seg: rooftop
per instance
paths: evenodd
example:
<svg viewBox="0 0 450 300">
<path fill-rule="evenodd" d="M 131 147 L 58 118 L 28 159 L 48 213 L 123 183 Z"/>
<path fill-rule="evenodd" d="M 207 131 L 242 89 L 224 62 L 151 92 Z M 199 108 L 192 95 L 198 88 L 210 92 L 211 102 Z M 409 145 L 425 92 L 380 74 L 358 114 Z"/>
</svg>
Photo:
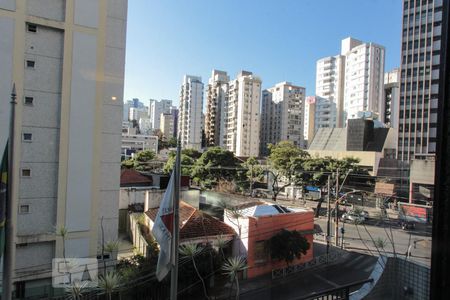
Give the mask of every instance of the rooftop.
<svg viewBox="0 0 450 300">
<path fill-rule="evenodd" d="M 135 170 L 129 169 L 122 169 L 121 172 L 120 181 L 120 185 L 121 187 L 134 186 L 147 186 L 152 185 L 153 182 L 151 177 L 148 177 Z"/>
<path fill-rule="evenodd" d="M 183 201 L 180 201 L 179 216 L 180 221 L 179 225 L 180 231 L 180 240 L 187 239 L 204 238 L 205 236 L 230 235 L 235 234 L 234 230 L 229 226 L 223 222 L 211 216 L 196 209 L 192 206 Z M 153 208 L 144 213 L 154 222 L 156 218 L 159 208 Z"/>
</svg>

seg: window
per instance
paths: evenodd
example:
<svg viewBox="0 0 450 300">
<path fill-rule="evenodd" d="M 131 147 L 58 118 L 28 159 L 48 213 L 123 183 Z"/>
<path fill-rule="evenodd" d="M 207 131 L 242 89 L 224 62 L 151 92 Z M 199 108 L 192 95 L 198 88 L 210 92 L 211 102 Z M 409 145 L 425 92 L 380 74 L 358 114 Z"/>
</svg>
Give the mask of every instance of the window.
<svg viewBox="0 0 450 300">
<path fill-rule="evenodd" d="M 23 139 L 21 140 L 26 141 L 27 141 L 31 142 L 32 140 L 32 133 L 23 133 Z"/>
<path fill-rule="evenodd" d="M 33 105 L 34 97 L 29 96 L 25 96 L 24 100 L 24 104 L 27 105 Z"/>
<path fill-rule="evenodd" d="M 29 68 L 35 68 L 35 61 L 33 60 L 26 60 L 26 67 Z"/>
<path fill-rule="evenodd" d="M 21 170 L 21 176 L 24 177 L 31 177 L 31 169 L 27 168 L 25 168 Z"/>
<path fill-rule="evenodd" d="M 27 31 L 29 32 L 36 33 L 37 31 L 37 25 L 33 24 L 27 24 Z"/>
<path fill-rule="evenodd" d="M 29 205 L 20 205 L 19 210 L 19 214 L 28 214 L 29 212 Z"/>
<path fill-rule="evenodd" d="M 266 241 L 259 241 L 255 242 L 255 263 L 264 263 L 267 261 L 268 253 L 266 245 Z"/>
</svg>

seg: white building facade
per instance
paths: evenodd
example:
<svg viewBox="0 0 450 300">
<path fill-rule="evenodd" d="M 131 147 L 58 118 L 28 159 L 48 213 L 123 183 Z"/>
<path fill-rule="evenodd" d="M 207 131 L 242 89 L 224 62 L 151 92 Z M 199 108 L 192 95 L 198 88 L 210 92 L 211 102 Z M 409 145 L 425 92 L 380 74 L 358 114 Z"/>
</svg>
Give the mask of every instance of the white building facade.
<svg viewBox="0 0 450 300">
<path fill-rule="evenodd" d="M 336 103 L 337 113 L 336 127 L 344 127 L 347 119 L 358 118 L 358 112 L 369 111 L 379 114 L 384 111 L 383 91 L 385 50 L 383 46 L 378 45 L 374 43 L 366 43 L 349 37 L 341 41 L 341 55 L 326 57 L 317 61 L 316 66 L 316 95 Z"/>
<path fill-rule="evenodd" d="M 384 82 L 384 122 L 387 126 L 398 129 L 399 117 L 399 112 L 400 90 L 400 69 L 398 68 L 385 73 Z"/>
<path fill-rule="evenodd" d="M 274 144 L 283 141 L 291 141 L 298 147 L 304 147 L 304 124 L 305 94 L 305 88 L 293 85 L 288 82 L 282 82 L 262 92 L 261 118 L 260 133 L 260 155 L 269 155 L 267 145 L 270 143 Z"/>
<path fill-rule="evenodd" d="M 230 79 L 226 72 L 223 71 L 213 70 L 208 83 L 206 95 L 207 97 L 206 113 L 205 118 L 205 133 L 207 146 L 224 146 L 224 136 L 225 114 L 224 110 L 226 101 L 228 97 L 228 87 Z"/>
<path fill-rule="evenodd" d="M 22 282 L 17 293 L 29 296 L 29 282 L 37 290 L 51 284 L 52 258 L 63 257 L 63 239 L 56 235 L 55 228 L 65 227 L 68 232 L 64 243 L 66 257 L 96 257 L 101 244 L 100 218 L 104 217 L 103 227 L 106 242 L 118 239 L 118 206 L 119 200 L 121 125 L 123 117 L 123 92 L 127 12 L 127 0 L 112 1 L 105 0 L 77 1 L 75 6 L 72 1 L 21 1 L 6 0 L 0 2 L 0 35 L 1 39 L 0 66 L 2 73 L 0 83 L 0 94 L 9 97 L 14 82 L 17 90 L 14 145 L 15 155 L 11 204 L 15 208 L 12 218 L 16 232 L 15 269 L 21 271 L 15 273 L 13 277 Z M 8 136 L 10 101 L 0 101 L 0 150 L 3 154 Z"/>
<path fill-rule="evenodd" d="M 235 79 L 229 82 L 229 93 L 224 107 L 225 119 L 224 131 L 223 135 L 224 141 L 224 148 L 232 152 L 237 156 L 248 157 L 252 156 L 256 157 L 259 156 L 260 138 L 260 113 L 261 91 L 261 79 L 250 72 L 246 71 L 241 71 Z"/>
<path fill-rule="evenodd" d="M 178 129 L 180 133 L 181 146 L 184 148 L 192 148 L 197 150 L 201 150 L 202 136 L 202 118 L 203 96 L 203 84 L 200 77 L 198 76 L 185 75 L 181 86 L 180 97 L 180 102 L 178 120 Z"/>
<path fill-rule="evenodd" d="M 305 113 L 304 138 L 308 144 L 312 141 L 316 132 L 321 128 L 333 128 L 337 127 L 337 120 L 338 116 L 336 103 L 326 98 L 321 97 L 317 96 L 310 96 L 306 97 L 305 106 Z"/>
<path fill-rule="evenodd" d="M 148 109 L 148 114 L 150 119 L 151 125 L 153 130 L 158 129 L 160 129 L 160 120 L 161 114 L 170 112 L 172 105 L 172 100 L 163 99 L 159 101 L 152 99 L 150 99 L 150 101 Z"/>
<path fill-rule="evenodd" d="M 358 112 L 368 111 L 380 114 L 384 111 L 383 90 L 384 92 L 384 71 L 385 49 L 381 46 L 374 43 L 366 43 L 350 38 L 342 40 L 341 55 L 345 56 L 344 102 L 343 112 L 345 120 L 350 119 L 358 118 Z M 382 117 L 380 121 L 383 121 Z"/>
</svg>

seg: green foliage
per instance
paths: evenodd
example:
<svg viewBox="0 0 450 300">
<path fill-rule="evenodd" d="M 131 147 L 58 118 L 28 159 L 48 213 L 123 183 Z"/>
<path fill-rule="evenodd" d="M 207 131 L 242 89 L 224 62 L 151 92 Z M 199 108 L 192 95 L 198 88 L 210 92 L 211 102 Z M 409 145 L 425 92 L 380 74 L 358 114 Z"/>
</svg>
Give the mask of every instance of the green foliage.
<svg viewBox="0 0 450 300">
<path fill-rule="evenodd" d="M 293 261 L 295 258 L 300 259 L 302 255 L 305 255 L 310 247 L 310 245 L 305 237 L 303 237 L 297 230 L 289 231 L 284 229 L 272 237 L 269 241 L 271 258 L 274 259 L 285 260 L 287 264 Z"/>
<path fill-rule="evenodd" d="M 275 145 L 269 144 L 270 155 L 269 156 L 269 162 L 271 167 L 273 178 L 272 191 L 273 189 L 273 200 L 275 200 L 279 192 L 285 187 L 292 184 L 297 185 L 306 183 L 309 176 L 308 173 L 301 172 L 304 168 L 304 163 L 311 159 L 308 153 L 294 145 L 292 141 L 282 141 Z M 285 183 L 282 187 L 278 185 L 282 178 Z"/>
<path fill-rule="evenodd" d="M 253 188 L 253 184 L 257 181 L 263 180 L 264 175 L 264 171 L 259 162 L 255 157 L 249 157 L 245 162 L 241 164 L 241 167 L 245 169 L 245 185 L 244 187 L 250 186 L 250 190 L 251 189 Z"/>
<path fill-rule="evenodd" d="M 119 289 L 121 282 L 122 279 L 119 273 L 113 272 L 107 272 L 105 276 L 100 276 L 98 280 L 98 285 L 100 289 L 104 291 L 107 295 L 109 300 L 113 299 L 112 298 L 112 295 L 115 291 Z"/>
<path fill-rule="evenodd" d="M 138 171 L 148 171 L 152 169 L 150 165 L 152 161 L 156 156 L 156 155 L 153 151 L 149 150 L 145 150 L 143 151 L 137 152 L 132 159 L 124 160 L 121 164 L 122 168 L 133 169 L 137 170 Z"/>
<path fill-rule="evenodd" d="M 182 175 L 185 176 L 191 176 L 191 170 L 193 169 L 195 162 L 201 155 L 202 154 L 198 151 L 193 149 L 185 149 L 181 150 L 181 163 Z M 175 151 L 171 151 L 168 156 L 168 160 L 164 166 L 163 171 L 167 174 L 171 173 L 175 164 L 176 157 L 176 153 Z"/>
<path fill-rule="evenodd" d="M 201 157 L 196 161 L 191 174 L 195 182 L 204 188 L 211 188 L 216 186 L 219 182 L 221 180 L 232 182 L 234 181 L 239 182 L 242 178 L 242 174 L 236 169 L 240 168 L 240 163 L 239 161 L 232 152 L 223 149 L 219 147 L 211 147 L 201 155 Z"/>
</svg>

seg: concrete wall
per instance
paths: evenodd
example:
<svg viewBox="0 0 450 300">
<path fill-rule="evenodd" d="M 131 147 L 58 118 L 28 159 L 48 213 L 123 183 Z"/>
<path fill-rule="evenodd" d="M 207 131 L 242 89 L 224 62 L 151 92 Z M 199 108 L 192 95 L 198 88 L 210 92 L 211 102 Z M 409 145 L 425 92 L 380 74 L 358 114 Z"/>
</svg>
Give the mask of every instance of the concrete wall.
<svg viewBox="0 0 450 300">
<path fill-rule="evenodd" d="M 270 253 L 268 253 L 266 261 L 262 262 L 256 261 L 255 252 L 255 246 L 257 241 L 266 241 L 283 229 L 289 230 L 308 231 L 312 231 L 314 228 L 314 218 L 312 210 L 307 212 L 281 214 L 270 216 L 266 216 L 255 218 L 249 217 L 248 249 L 247 262 L 249 267 L 248 272 L 248 279 L 269 273 L 273 270 L 287 266 L 285 261 L 272 260 L 270 257 Z M 313 234 L 306 234 L 305 237 L 310 245 L 310 249 L 308 250 L 306 255 L 302 255 L 301 259 L 296 259 L 291 263 L 292 265 L 307 262 L 313 258 Z"/>
</svg>

